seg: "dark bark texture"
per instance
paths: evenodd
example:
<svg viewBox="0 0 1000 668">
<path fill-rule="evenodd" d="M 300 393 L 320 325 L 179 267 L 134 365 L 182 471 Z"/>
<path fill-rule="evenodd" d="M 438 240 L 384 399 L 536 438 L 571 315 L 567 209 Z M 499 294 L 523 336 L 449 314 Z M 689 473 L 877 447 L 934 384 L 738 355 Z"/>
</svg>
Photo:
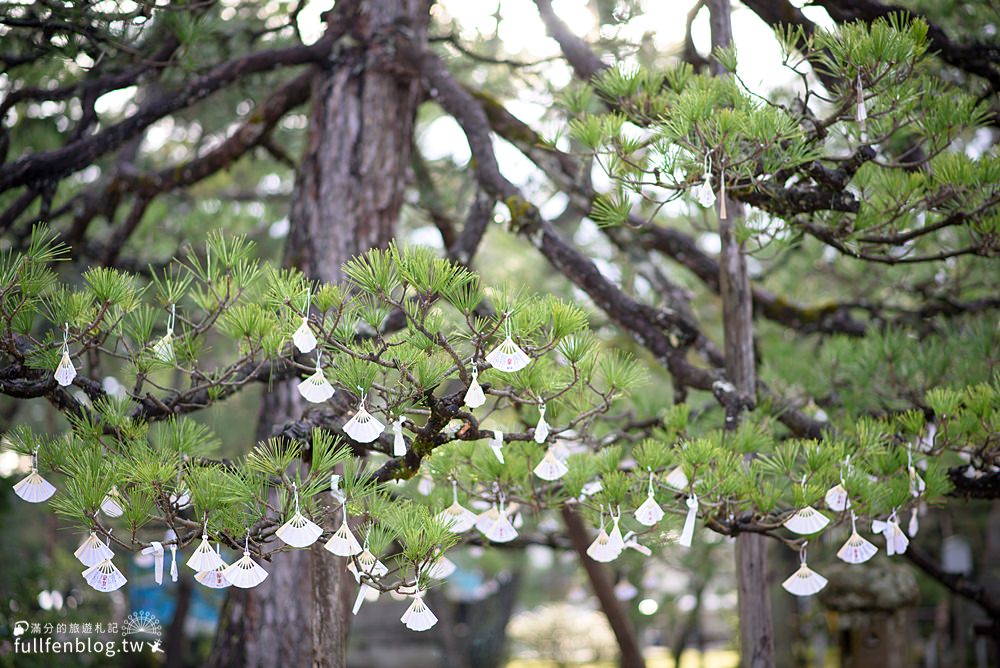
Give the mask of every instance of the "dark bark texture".
<svg viewBox="0 0 1000 668">
<path fill-rule="evenodd" d="M 341 264 L 367 249 L 387 246 L 394 234 L 407 180 L 415 114 L 422 95 L 417 79 L 397 76 L 389 49 L 400 32 L 418 44 L 424 43 L 429 9 L 423 0 L 372 0 L 356 3 L 338 3 L 337 9 L 351 39 L 335 45 L 331 60 L 314 80 L 307 144 L 297 174 L 290 216 L 290 230 L 284 258 L 285 265 L 299 268 L 312 279 L 331 282 L 342 279 Z M 345 576 L 346 561 L 325 551 L 318 542 L 311 550 L 280 553 L 269 565 L 270 579 L 253 590 L 232 593 L 225 607 L 212 663 L 219 667 L 309 666 L 339 668 L 346 666 L 346 645 L 354 587 Z M 292 381 L 275 385 L 262 402 L 259 432 L 266 437 L 275 427 L 300 418 L 303 408 Z"/>
</svg>

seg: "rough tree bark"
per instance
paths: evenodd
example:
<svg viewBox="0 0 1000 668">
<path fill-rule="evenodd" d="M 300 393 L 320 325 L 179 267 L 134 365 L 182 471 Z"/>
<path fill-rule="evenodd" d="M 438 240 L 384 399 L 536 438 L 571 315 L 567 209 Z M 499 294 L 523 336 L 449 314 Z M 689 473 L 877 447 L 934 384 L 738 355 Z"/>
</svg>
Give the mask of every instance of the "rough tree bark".
<svg viewBox="0 0 1000 668">
<path fill-rule="evenodd" d="M 429 7 L 425 0 L 363 0 L 337 4 L 338 20 L 348 20 L 350 40 L 336 46 L 329 67 L 314 80 L 307 144 L 296 177 L 284 263 L 299 268 L 312 279 L 335 282 L 342 278 L 341 264 L 371 247 L 386 247 L 394 234 L 405 190 L 416 110 L 422 96 L 417 78 L 402 78 L 392 72 L 389 33 L 400 32 L 418 43 L 425 41 Z M 232 590 L 222 614 L 212 664 L 219 667 L 309 666 L 335 668 L 346 667 L 346 646 L 354 588 L 346 585 L 345 562 L 316 545 L 311 550 L 278 554 L 268 566 L 270 577 L 261 587 L 246 591 Z M 262 401 L 258 433 L 267 436 L 275 426 L 301 415 L 303 408 L 292 383 L 276 384 Z"/>
<path fill-rule="evenodd" d="M 721 245 L 719 268 L 720 295 L 722 303 L 726 376 L 735 386 L 740 396 L 748 399 L 726 410 L 726 430 L 737 429 L 743 410 L 752 407 L 755 395 L 756 381 L 753 336 L 753 299 L 744 250 L 735 235 L 735 219 L 743 215 L 742 204 L 727 198 L 728 216 L 718 222 Z M 768 586 L 766 537 L 758 533 L 744 532 L 736 536 L 736 564 L 741 661 L 744 668 L 769 668 L 774 665 L 773 626 Z M 732 43 L 731 11 L 730 0 L 708 0 L 713 48 L 726 47 Z M 713 71 L 718 76 L 726 76 L 719 62 L 713 62 Z M 721 165 L 720 182 L 724 177 L 724 161 Z"/>
</svg>

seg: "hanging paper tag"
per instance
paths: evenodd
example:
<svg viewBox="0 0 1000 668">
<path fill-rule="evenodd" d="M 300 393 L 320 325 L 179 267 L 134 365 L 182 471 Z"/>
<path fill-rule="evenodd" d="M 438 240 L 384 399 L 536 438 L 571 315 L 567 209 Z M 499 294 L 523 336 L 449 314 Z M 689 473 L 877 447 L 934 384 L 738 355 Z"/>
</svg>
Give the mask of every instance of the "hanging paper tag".
<svg viewBox="0 0 1000 668">
<path fill-rule="evenodd" d="M 686 501 L 688 510 L 679 543 L 683 547 L 691 547 L 697 514 L 698 506 L 696 495 L 692 494 Z"/>
<path fill-rule="evenodd" d="M 154 558 L 154 579 L 157 584 L 162 584 L 164 552 L 164 549 L 161 543 L 154 541 L 146 548 L 142 549 L 142 554 L 147 555 L 152 555 Z"/>
</svg>

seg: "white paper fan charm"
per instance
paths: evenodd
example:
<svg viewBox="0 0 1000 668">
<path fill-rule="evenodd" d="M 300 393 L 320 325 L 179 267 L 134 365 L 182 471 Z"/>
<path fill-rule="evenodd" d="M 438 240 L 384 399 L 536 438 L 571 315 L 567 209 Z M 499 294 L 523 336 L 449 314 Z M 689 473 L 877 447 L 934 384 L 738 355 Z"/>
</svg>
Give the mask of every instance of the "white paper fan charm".
<svg viewBox="0 0 1000 668">
<path fill-rule="evenodd" d="M 877 547 L 859 534 L 856 528 L 856 519 L 854 511 L 851 512 L 852 531 L 851 535 L 837 553 L 837 557 L 846 563 L 855 564 L 864 563 L 873 557 L 877 552 Z"/>
<path fill-rule="evenodd" d="M 651 470 L 649 473 L 649 486 L 647 499 L 634 511 L 634 516 L 637 521 L 644 526 L 651 527 L 658 523 L 664 516 L 664 512 L 655 499 L 655 493 L 653 485 L 653 474 Z"/>
<path fill-rule="evenodd" d="M 438 619 L 430 609 L 424 604 L 422 591 L 413 596 L 413 601 L 407 610 L 399 620 L 409 629 L 415 631 L 425 631 L 430 629 L 437 623 Z"/>
<path fill-rule="evenodd" d="M 203 533 L 201 542 L 198 547 L 186 562 L 188 566 L 198 573 L 213 571 L 218 570 L 225 567 L 225 563 L 222 559 L 217 549 L 213 549 L 209 542 L 207 533 Z"/>
<path fill-rule="evenodd" d="M 327 401 L 335 394 L 335 390 L 326 378 L 321 367 L 321 351 L 317 351 L 316 369 L 314 373 L 299 383 L 297 388 L 301 396 L 308 401 L 312 403 L 321 403 Z"/>
<path fill-rule="evenodd" d="M 317 340 L 310 327 L 308 318 L 310 309 L 311 290 L 307 290 L 307 297 L 306 306 L 301 324 L 292 337 L 293 344 L 300 353 L 305 354 L 309 353 L 316 348 Z"/>
<path fill-rule="evenodd" d="M 587 549 L 587 555 L 596 562 L 607 563 L 613 561 L 619 556 L 620 552 L 611 542 L 609 535 L 602 526 L 600 529 L 596 538 Z"/>
<path fill-rule="evenodd" d="M 784 526 L 790 530 L 801 535 L 807 535 L 815 533 L 823 529 L 829 524 L 829 520 L 821 513 L 810 506 L 806 506 L 793 514 L 783 522 Z"/>
<path fill-rule="evenodd" d="M 29 474 L 13 486 L 14 492 L 22 499 L 30 503 L 41 503 L 52 497 L 57 489 L 37 472 L 37 456 L 38 448 L 36 448 L 32 455 L 32 465 Z"/>
<path fill-rule="evenodd" d="M 343 426 L 343 430 L 354 440 L 360 443 L 369 443 L 375 440 L 385 430 L 385 425 L 378 420 L 366 410 L 365 405 L 366 394 L 362 389 L 358 412 Z"/>
<path fill-rule="evenodd" d="M 105 593 L 115 591 L 125 585 L 128 580 L 113 563 L 110 559 L 106 559 L 96 565 L 88 568 L 81 573 L 86 582 L 94 589 Z"/>
<path fill-rule="evenodd" d="M 343 511 L 343 520 L 341 525 L 337 530 L 325 544 L 324 548 L 337 556 L 350 557 L 361 553 L 364 550 L 350 529 L 347 520 L 346 502 L 342 507 Z"/>
<path fill-rule="evenodd" d="M 464 404 L 470 408 L 476 408 L 480 407 L 486 403 L 486 398 L 483 390 L 478 381 L 478 368 L 473 361 L 472 368 L 472 379 L 464 398 Z"/>
<path fill-rule="evenodd" d="M 490 530 L 499 517 L 499 511 L 495 502 L 494 505 L 485 511 L 477 515 L 475 525 L 476 529 L 485 536 Z"/>
<path fill-rule="evenodd" d="M 168 319 L 167 330 L 164 336 L 159 339 L 152 347 L 152 351 L 155 357 L 161 361 L 167 363 L 172 363 L 174 360 L 174 352 L 172 344 L 172 339 L 175 320 L 175 305 L 171 303 L 171 313 Z"/>
<path fill-rule="evenodd" d="M 448 577 L 457 570 L 457 566 L 450 560 L 439 553 L 439 555 L 427 570 L 427 576 L 433 579 L 442 580 Z"/>
<path fill-rule="evenodd" d="M 681 536 L 678 542 L 681 546 L 688 547 L 692 546 L 696 517 L 697 519 L 698 505 L 697 496 L 692 494 L 686 499 L 686 503 L 688 510 L 683 527 Z"/>
<path fill-rule="evenodd" d="M 825 502 L 828 508 L 836 512 L 842 512 L 850 507 L 850 502 L 847 491 L 841 482 L 828 490 L 825 496 Z"/>
<path fill-rule="evenodd" d="M 220 589 L 227 588 L 231 586 L 223 573 L 227 566 L 226 562 L 222 559 L 220 549 L 217 543 L 215 555 L 218 560 L 218 566 L 212 569 L 198 572 L 195 576 L 196 581 L 204 586 L 215 589 Z"/>
<path fill-rule="evenodd" d="M 100 509 L 107 517 L 114 518 L 121 516 L 124 512 L 123 505 L 124 502 L 116 486 L 113 485 L 102 501 Z"/>
<path fill-rule="evenodd" d="M 805 545 L 803 545 L 800 554 L 800 568 L 782 583 L 782 587 L 791 594 L 798 596 L 808 596 L 816 593 L 823 589 L 827 583 L 827 579 L 810 569 L 807 565 L 805 555 Z"/>
<path fill-rule="evenodd" d="M 686 490 L 689 485 L 689 481 L 684 471 L 682 466 L 677 466 L 669 473 L 665 479 L 665 483 L 670 487 L 676 490 L 681 491 Z"/>
<path fill-rule="evenodd" d="M 457 493 L 457 481 L 453 481 L 453 503 L 447 508 L 439 513 L 437 517 L 439 521 L 448 524 L 450 531 L 454 533 L 463 533 L 473 528 L 476 524 L 477 518 L 476 514 L 461 505 L 458 500 Z"/>
<path fill-rule="evenodd" d="M 393 434 L 393 457 L 403 457 L 406 453 L 406 445 L 402 429 L 402 426 L 405 419 L 404 416 L 400 415 L 394 420 L 392 428 Z"/>
<path fill-rule="evenodd" d="M 384 576 L 388 573 L 388 568 L 368 549 L 366 540 L 366 545 L 361 553 L 348 562 L 347 568 L 355 577 L 357 582 L 361 582 L 361 575 L 364 574 L 374 579 L 378 579 Z"/>
<path fill-rule="evenodd" d="M 499 462 L 499 463 L 504 464 L 504 458 L 502 449 L 503 447 L 503 441 L 504 435 L 502 431 L 494 430 L 493 432 L 493 436 L 489 441 L 489 447 Z"/>
<path fill-rule="evenodd" d="M 297 492 L 297 485 L 293 481 L 293 490 L 295 505 L 295 512 L 291 519 L 276 530 L 277 537 L 290 546 L 300 548 L 308 547 L 317 541 L 323 532 L 322 528 L 301 514 Z"/>
<path fill-rule="evenodd" d="M 485 538 L 491 542 L 498 543 L 505 543 L 514 540 L 518 534 L 508 517 L 507 513 L 504 509 L 504 502 L 501 498 L 498 514 L 496 520 L 485 534 Z"/>
<path fill-rule="evenodd" d="M 74 552 L 74 555 L 84 566 L 89 567 L 95 566 L 103 561 L 112 559 L 114 554 L 107 544 L 100 540 L 93 531 Z"/>
<path fill-rule="evenodd" d="M 548 481 L 554 481 L 564 476 L 569 470 L 567 466 L 560 460 L 555 455 L 552 448 L 548 448 L 543 458 L 534 469 L 534 474 L 541 479 Z"/>
<path fill-rule="evenodd" d="M 267 571 L 251 558 L 248 545 L 250 538 L 247 534 L 243 557 L 225 568 L 222 573 L 226 580 L 233 586 L 244 589 L 252 588 L 263 582 L 268 576 Z"/>
<path fill-rule="evenodd" d="M 492 366 L 500 371 L 510 373 L 518 371 L 524 368 L 530 363 L 530 359 L 526 353 L 519 347 L 514 342 L 511 336 L 509 319 L 505 321 L 506 333 L 506 337 L 502 343 L 490 353 L 485 358 Z"/>
<path fill-rule="evenodd" d="M 58 384 L 63 387 L 68 386 L 72 383 L 76 376 L 77 372 L 70 358 L 68 340 L 68 323 L 66 323 L 64 329 L 64 338 L 60 360 L 53 375 Z"/>
</svg>

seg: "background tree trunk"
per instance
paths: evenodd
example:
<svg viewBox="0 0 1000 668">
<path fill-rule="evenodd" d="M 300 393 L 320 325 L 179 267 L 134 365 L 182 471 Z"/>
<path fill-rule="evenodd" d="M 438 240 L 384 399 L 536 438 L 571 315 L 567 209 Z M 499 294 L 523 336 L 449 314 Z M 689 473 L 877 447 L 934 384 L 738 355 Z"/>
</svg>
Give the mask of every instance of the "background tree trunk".
<svg viewBox="0 0 1000 668">
<path fill-rule="evenodd" d="M 720 295 L 722 300 L 726 377 L 735 385 L 739 395 L 753 401 L 756 394 L 756 381 L 753 338 L 753 312 L 752 294 L 743 247 L 735 237 L 735 219 L 743 215 L 742 205 L 728 198 L 724 203 L 729 212 L 727 218 L 719 220 L 720 248 Z M 774 665 L 773 626 L 768 586 L 766 538 L 761 534 L 745 532 L 736 536 L 736 562 L 741 663 L 746 668 L 769 668 Z M 731 10 L 730 0 L 708 0 L 713 48 L 728 47 L 732 42 Z M 726 407 L 726 430 L 737 429 L 745 404 L 741 402 L 736 405 Z M 717 76 L 727 76 L 720 63 L 713 62 L 713 70 Z M 723 170 L 719 180 L 726 178 Z M 724 170 L 725 162 L 718 165 Z"/>
<path fill-rule="evenodd" d="M 371 247 L 386 247 L 394 235 L 405 190 L 416 111 L 422 96 L 418 78 L 398 76 L 392 72 L 389 34 L 404 30 L 413 40 L 425 41 L 428 7 L 424 0 L 370 0 L 337 4 L 338 20 L 349 20 L 350 43 L 336 48 L 329 70 L 318 75 L 314 83 L 307 144 L 296 177 L 284 263 L 298 268 L 311 278 L 322 281 L 342 280 L 341 264 Z M 318 542 L 311 550 L 281 553 L 268 566 L 270 577 L 262 586 L 248 591 L 232 590 L 222 614 L 212 662 L 217 667 L 311 666 L 337 668 L 346 666 L 350 605 L 356 592 L 345 577 L 345 560 L 326 552 Z M 262 401 L 258 433 L 266 437 L 276 425 L 300 416 L 303 408 L 293 381 L 274 386 Z"/>
</svg>

